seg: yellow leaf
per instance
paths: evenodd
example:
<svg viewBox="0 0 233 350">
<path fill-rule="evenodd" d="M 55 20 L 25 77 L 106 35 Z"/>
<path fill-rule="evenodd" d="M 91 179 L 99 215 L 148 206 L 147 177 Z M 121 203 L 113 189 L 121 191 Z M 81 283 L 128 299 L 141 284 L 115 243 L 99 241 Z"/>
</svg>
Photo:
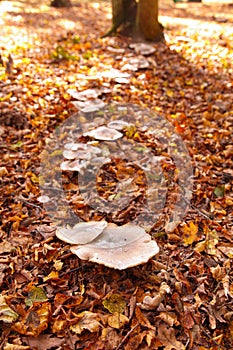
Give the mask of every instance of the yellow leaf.
<svg viewBox="0 0 233 350">
<path fill-rule="evenodd" d="M 127 138 L 131 139 L 134 135 L 136 131 L 136 127 L 134 125 L 130 125 L 126 127 L 125 130 L 125 134 Z"/>
<path fill-rule="evenodd" d="M 124 300 L 121 295 L 115 294 L 113 294 L 109 296 L 103 301 L 103 306 L 107 309 L 108 309 L 109 312 L 114 313 L 116 312 L 121 313 L 124 311 L 126 304 Z"/>
<path fill-rule="evenodd" d="M 2 321 L 6 323 L 10 323 L 14 322 L 18 318 L 18 314 L 11 309 L 7 304 L 5 300 L 5 296 L 1 295 L 0 296 L 0 321 Z"/>
<path fill-rule="evenodd" d="M 70 327 L 71 330 L 77 334 L 81 334 L 84 329 L 88 330 L 91 332 L 98 332 L 98 331 L 100 327 L 99 318 L 97 314 L 88 311 L 84 311 L 77 315 L 78 321 L 78 322 Z"/>
<path fill-rule="evenodd" d="M 129 318 L 124 315 L 117 312 L 115 312 L 115 313 L 109 316 L 108 319 L 108 325 L 113 328 L 119 329 L 123 327 L 125 324 L 129 322 Z"/>
<path fill-rule="evenodd" d="M 43 278 L 44 283 L 45 282 L 52 279 L 58 279 L 59 277 L 59 275 L 57 271 L 52 271 L 49 275 Z"/>
<path fill-rule="evenodd" d="M 54 157 L 59 156 L 63 154 L 63 150 L 58 150 L 60 149 L 53 151 L 50 155 L 50 157 Z"/>
<path fill-rule="evenodd" d="M 62 269 L 63 263 L 61 260 L 56 260 L 54 263 L 54 268 L 57 270 L 55 271 L 60 271 Z"/>
<path fill-rule="evenodd" d="M 25 57 L 21 59 L 23 60 L 21 62 L 25 64 L 29 64 L 31 62 L 30 58 Z"/>
<path fill-rule="evenodd" d="M 31 181 L 34 183 L 39 183 L 39 177 L 35 174 L 33 173 L 31 177 Z"/>
<path fill-rule="evenodd" d="M 49 302 L 45 302 L 39 303 L 39 302 L 33 304 L 23 318 L 12 326 L 12 329 L 18 332 L 18 333 L 30 336 L 37 336 L 42 332 L 48 327 L 48 323 L 51 313 L 51 306 Z"/>
<path fill-rule="evenodd" d="M 0 102 L 6 101 L 11 98 L 12 94 L 12 92 L 11 92 L 5 96 L 0 98 Z"/>
<path fill-rule="evenodd" d="M 174 96 L 174 92 L 172 90 L 168 89 L 166 89 L 166 92 L 167 96 L 172 97 Z"/>
<path fill-rule="evenodd" d="M 183 241 L 186 244 L 191 244 L 196 240 L 198 231 L 198 226 L 192 222 L 186 224 L 182 227 Z"/>
<path fill-rule="evenodd" d="M 30 350 L 30 347 L 28 346 L 26 346 L 15 344 L 6 343 L 3 348 L 3 350 Z"/>
<path fill-rule="evenodd" d="M 195 251 L 200 253 L 204 251 L 205 251 L 206 246 L 206 242 L 204 241 L 200 241 L 202 242 L 198 242 L 195 247 L 194 249 Z"/>
<path fill-rule="evenodd" d="M 216 255 L 217 252 L 215 247 L 218 243 L 218 236 L 215 230 L 211 231 L 207 231 L 205 240 L 197 243 L 194 249 L 195 251 L 200 252 L 205 251 L 209 254 L 212 255 Z"/>
<path fill-rule="evenodd" d="M 216 250 L 215 246 L 217 245 L 218 241 L 218 236 L 215 230 L 208 232 L 206 238 L 206 252 L 211 255 L 216 255 Z"/>
<path fill-rule="evenodd" d="M 67 326 L 67 321 L 65 320 L 55 320 L 55 321 L 52 327 L 52 333 L 57 333 L 63 331 Z"/>
</svg>

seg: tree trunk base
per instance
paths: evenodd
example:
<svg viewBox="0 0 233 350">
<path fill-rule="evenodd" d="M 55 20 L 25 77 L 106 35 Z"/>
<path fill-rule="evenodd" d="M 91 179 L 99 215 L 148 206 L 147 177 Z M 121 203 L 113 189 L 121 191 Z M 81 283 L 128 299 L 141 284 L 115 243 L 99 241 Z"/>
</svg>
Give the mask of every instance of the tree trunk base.
<svg viewBox="0 0 233 350">
<path fill-rule="evenodd" d="M 102 37 L 105 37 L 115 33 L 118 33 L 125 36 L 129 36 L 136 40 L 156 42 L 164 40 L 163 27 L 158 21 L 158 0 L 140 0 L 139 2 L 135 0 L 112 0 L 112 28 Z"/>
<path fill-rule="evenodd" d="M 58 8 L 62 8 L 66 7 L 67 8 L 72 7 L 72 5 L 71 0 L 52 0 L 52 1 L 50 5 L 50 6 Z"/>
</svg>

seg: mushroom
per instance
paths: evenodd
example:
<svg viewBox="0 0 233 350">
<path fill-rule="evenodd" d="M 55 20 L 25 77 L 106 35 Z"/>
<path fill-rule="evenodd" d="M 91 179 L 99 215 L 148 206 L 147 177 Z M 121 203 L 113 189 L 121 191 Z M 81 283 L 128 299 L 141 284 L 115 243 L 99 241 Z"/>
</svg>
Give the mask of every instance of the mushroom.
<svg viewBox="0 0 233 350">
<path fill-rule="evenodd" d="M 92 241 L 101 234 L 104 229 L 107 225 L 107 222 L 103 220 L 104 221 L 99 221 L 81 222 L 76 224 L 73 228 L 69 227 L 58 227 L 56 231 L 56 236 L 60 239 L 70 244 L 84 244 L 88 243 Z"/>
<path fill-rule="evenodd" d="M 83 136 L 87 136 L 92 137 L 98 140 L 111 141 L 117 140 L 118 139 L 122 137 L 123 135 L 122 133 L 112 128 L 110 128 L 105 126 L 101 126 L 94 129 L 92 130 L 84 133 Z"/>
<path fill-rule="evenodd" d="M 137 54 L 140 54 L 145 56 L 153 54 L 156 50 L 152 45 L 143 43 L 132 43 L 130 46 L 130 48 L 134 49 Z"/>
<path fill-rule="evenodd" d="M 87 162 L 83 161 L 81 161 L 78 159 L 71 161 L 63 161 L 60 166 L 62 171 L 81 171 L 87 164 Z"/>
<path fill-rule="evenodd" d="M 139 226 L 131 224 L 120 226 L 110 223 L 97 238 L 84 245 L 71 246 L 71 251 L 81 259 L 102 264 L 109 267 L 121 270 L 138 265 L 142 263 L 146 263 L 148 260 L 159 252 L 159 248 L 156 242 L 152 240 L 150 235 L 146 233 L 144 229 Z"/>
<path fill-rule="evenodd" d="M 107 126 L 110 128 L 118 130 L 121 130 L 130 125 L 129 123 L 123 120 L 114 120 L 110 122 L 109 122 Z"/>
</svg>

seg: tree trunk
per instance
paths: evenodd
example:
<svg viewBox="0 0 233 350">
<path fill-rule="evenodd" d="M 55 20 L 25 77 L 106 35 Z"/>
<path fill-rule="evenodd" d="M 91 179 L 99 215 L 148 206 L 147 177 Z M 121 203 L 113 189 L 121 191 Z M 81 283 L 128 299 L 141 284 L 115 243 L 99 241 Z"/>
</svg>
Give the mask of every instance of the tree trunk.
<svg viewBox="0 0 233 350">
<path fill-rule="evenodd" d="M 72 5 L 71 0 L 52 0 L 51 5 L 53 7 L 59 8 L 66 7 L 71 7 Z"/>
<path fill-rule="evenodd" d="M 132 0 L 112 0 L 112 28 L 106 35 L 112 34 L 114 32 L 118 29 L 120 33 L 131 36 L 135 38 L 145 39 L 151 41 L 158 41 L 163 39 L 163 32 L 162 27 L 158 21 L 158 0 L 138 0 L 140 1 Z"/>
<path fill-rule="evenodd" d="M 138 4 L 137 19 L 137 29 L 139 33 L 139 34 L 147 40 L 155 41 L 159 41 L 163 39 L 163 32 L 161 24 L 158 21 L 158 0 L 139 0 Z"/>
</svg>

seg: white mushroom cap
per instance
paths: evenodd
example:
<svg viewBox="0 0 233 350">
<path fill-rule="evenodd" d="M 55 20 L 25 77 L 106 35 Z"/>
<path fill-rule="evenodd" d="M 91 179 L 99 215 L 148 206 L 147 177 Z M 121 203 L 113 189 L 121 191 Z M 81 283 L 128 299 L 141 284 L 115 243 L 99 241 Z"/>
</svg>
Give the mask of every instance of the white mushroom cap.
<svg viewBox="0 0 233 350">
<path fill-rule="evenodd" d="M 146 233 L 144 229 L 138 226 L 131 224 L 120 226 L 113 224 L 109 224 L 96 239 L 89 243 L 82 246 L 78 245 L 71 247 L 71 251 L 81 259 L 92 261 L 109 267 L 121 270 L 138 265 L 142 263 L 146 263 L 148 260 L 159 252 L 159 248 L 156 242 L 152 240 L 150 235 Z"/>
<path fill-rule="evenodd" d="M 134 49 L 137 54 L 145 55 L 145 56 L 153 54 L 156 50 L 151 44 L 139 43 L 132 43 L 130 46 L 130 48 Z"/>
<path fill-rule="evenodd" d="M 66 171 L 80 171 L 84 168 L 86 163 L 83 160 L 83 162 L 78 159 L 72 161 L 68 160 L 70 161 L 63 161 L 60 166 L 61 168 L 61 170 Z"/>
<path fill-rule="evenodd" d="M 84 244 L 88 243 L 92 241 L 101 234 L 104 229 L 107 225 L 107 222 L 103 220 L 104 221 L 99 221 L 81 222 L 77 224 L 72 228 L 66 227 L 58 227 L 56 232 L 56 236 L 60 239 L 70 244 Z"/>
<path fill-rule="evenodd" d="M 92 137 L 98 140 L 111 141 L 117 140 L 118 139 L 122 137 L 123 135 L 122 133 L 112 128 L 111 128 L 104 126 L 100 126 L 100 127 L 84 133 L 83 136 L 87 136 Z"/>
<path fill-rule="evenodd" d="M 123 120 L 114 120 L 112 121 L 111 121 L 106 125 L 110 128 L 116 129 L 117 130 L 121 130 L 126 127 L 130 125 L 129 123 Z"/>
</svg>

